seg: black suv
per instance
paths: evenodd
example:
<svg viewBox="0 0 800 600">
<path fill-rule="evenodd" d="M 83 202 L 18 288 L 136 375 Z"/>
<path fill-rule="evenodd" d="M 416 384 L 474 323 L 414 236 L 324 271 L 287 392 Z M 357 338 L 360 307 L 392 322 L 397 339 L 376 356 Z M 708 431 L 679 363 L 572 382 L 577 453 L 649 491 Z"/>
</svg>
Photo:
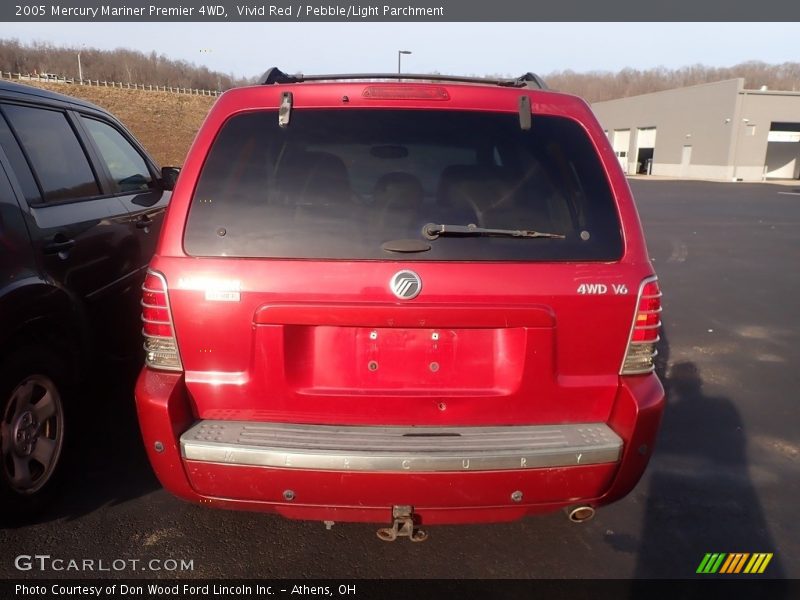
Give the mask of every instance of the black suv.
<svg viewBox="0 0 800 600">
<path fill-rule="evenodd" d="M 11 506 L 13 515 L 34 508 L 48 494 L 67 436 L 74 434 L 71 422 L 65 430 L 65 421 L 91 368 L 96 370 L 101 358 L 134 350 L 139 327 L 137 306 L 140 286 L 155 245 L 177 170 L 160 170 L 128 130 L 106 111 L 89 103 L 41 89 L 0 81 L 0 505 Z"/>
</svg>

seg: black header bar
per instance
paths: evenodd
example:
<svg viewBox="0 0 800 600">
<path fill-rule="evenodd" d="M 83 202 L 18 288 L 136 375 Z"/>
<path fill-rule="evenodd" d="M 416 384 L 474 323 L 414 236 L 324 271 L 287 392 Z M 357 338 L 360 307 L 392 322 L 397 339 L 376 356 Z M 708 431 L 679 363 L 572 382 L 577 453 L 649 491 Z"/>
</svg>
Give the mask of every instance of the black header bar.
<svg viewBox="0 0 800 600">
<path fill-rule="evenodd" d="M 562 0 L 558 2 L 507 0 L 397 0 L 356 1 L 328 0 L 274 0 L 249 2 L 244 0 L 137 0 L 112 1 L 92 0 L 15 0 L 0 2 L 0 21 L 15 22 L 558 22 L 630 22 L 653 21 L 676 22 L 775 22 L 800 21 L 800 3 L 795 0 L 761 0 L 757 2 L 739 2 L 731 0 L 672 0 L 660 2 L 643 2 L 639 0 Z"/>
</svg>

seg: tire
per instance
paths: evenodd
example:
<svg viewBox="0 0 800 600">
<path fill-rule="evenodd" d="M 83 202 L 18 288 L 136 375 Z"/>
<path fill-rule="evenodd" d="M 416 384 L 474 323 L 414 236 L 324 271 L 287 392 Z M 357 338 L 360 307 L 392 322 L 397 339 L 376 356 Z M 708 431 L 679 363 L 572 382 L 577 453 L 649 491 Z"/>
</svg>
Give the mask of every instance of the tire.
<svg viewBox="0 0 800 600">
<path fill-rule="evenodd" d="M 26 520 L 44 508 L 56 489 L 64 454 L 66 377 L 63 361 L 48 347 L 31 346 L 22 349 L 3 359 L 0 365 L 0 504 L 10 507 L 10 511 L 2 510 L 0 521 Z"/>
</svg>

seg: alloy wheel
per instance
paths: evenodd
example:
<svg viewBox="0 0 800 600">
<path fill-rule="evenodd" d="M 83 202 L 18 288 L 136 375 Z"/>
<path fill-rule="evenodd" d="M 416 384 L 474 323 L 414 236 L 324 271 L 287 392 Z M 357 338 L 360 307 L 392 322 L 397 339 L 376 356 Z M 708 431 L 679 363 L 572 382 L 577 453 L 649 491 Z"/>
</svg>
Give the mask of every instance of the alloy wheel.
<svg viewBox="0 0 800 600">
<path fill-rule="evenodd" d="M 3 473 L 10 488 L 19 494 L 32 495 L 42 489 L 52 477 L 63 446 L 64 418 L 62 401 L 57 387 L 51 379 L 44 375 L 30 375 L 14 388 L 6 402 L 0 429 L 0 436 Z"/>
</svg>

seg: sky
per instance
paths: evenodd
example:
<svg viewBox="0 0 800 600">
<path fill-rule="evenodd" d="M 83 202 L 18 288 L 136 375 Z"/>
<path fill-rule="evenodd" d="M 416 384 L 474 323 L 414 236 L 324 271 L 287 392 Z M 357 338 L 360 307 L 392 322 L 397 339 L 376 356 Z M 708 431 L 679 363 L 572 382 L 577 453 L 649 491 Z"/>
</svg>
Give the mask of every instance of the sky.
<svg viewBox="0 0 800 600">
<path fill-rule="evenodd" d="M 595 70 L 616 71 L 626 67 L 644 69 L 659 66 L 673 68 L 700 63 L 711 66 L 728 66 L 750 60 L 778 63 L 798 60 L 798 29 L 796 23 L 2 23 L 0 38 L 110 49 L 121 47 L 162 54 L 172 59 L 181 59 L 239 77 L 257 76 L 273 65 L 291 73 L 392 72 L 397 69 L 397 50 L 409 50 L 413 54 L 403 56 L 403 72 L 436 72 L 458 75 L 518 75 L 530 71 L 542 74 L 569 69 L 580 72 Z"/>
</svg>

